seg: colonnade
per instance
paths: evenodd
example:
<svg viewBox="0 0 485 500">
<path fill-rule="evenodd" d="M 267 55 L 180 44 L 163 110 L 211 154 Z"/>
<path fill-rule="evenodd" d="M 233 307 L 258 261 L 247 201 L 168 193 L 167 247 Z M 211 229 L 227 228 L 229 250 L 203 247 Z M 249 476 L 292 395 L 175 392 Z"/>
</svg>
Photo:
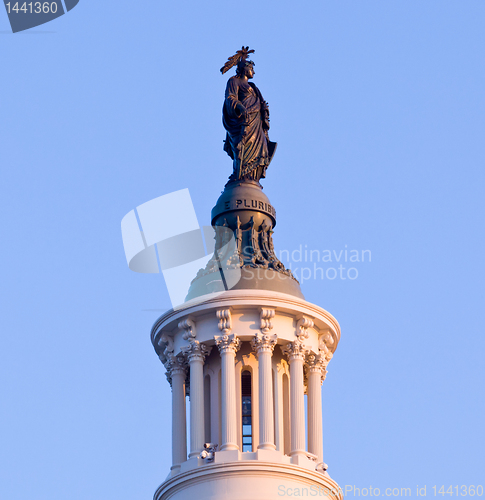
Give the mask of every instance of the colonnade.
<svg viewBox="0 0 485 500">
<path fill-rule="evenodd" d="M 326 366 L 331 356 L 326 349 L 313 354 L 305 345 L 309 328 L 313 327 L 313 322 L 306 317 L 297 321 L 297 329 L 294 341 L 279 345 L 288 360 L 290 373 L 290 457 L 307 457 L 314 454 L 319 463 L 323 461 L 322 406 L 321 388 L 326 372 Z M 196 340 L 195 325 L 191 320 L 189 329 L 186 320 L 178 325 L 189 332 L 184 337 L 189 343 L 182 348 L 182 354 L 175 356 L 170 352 L 165 352 L 165 363 L 168 378 L 172 386 L 172 432 L 173 438 L 172 469 L 178 468 L 187 458 L 185 402 L 187 370 L 190 377 L 190 446 L 188 458 L 197 457 L 204 448 L 204 363 L 212 348 Z M 242 342 L 232 330 L 231 314 L 229 308 L 217 311 L 220 334 L 213 337 L 220 354 L 221 366 L 221 393 L 220 402 L 221 432 L 219 450 L 224 451 L 239 450 L 238 437 L 235 358 Z M 250 342 L 258 360 L 259 398 L 259 439 L 258 450 L 275 450 L 274 406 L 272 358 L 278 338 L 272 331 L 271 320 L 275 313 L 272 309 L 261 310 L 261 329 Z M 304 403 L 305 373 L 307 389 L 308 452 L 305 446 L 305 414 Z"/>
</svg>

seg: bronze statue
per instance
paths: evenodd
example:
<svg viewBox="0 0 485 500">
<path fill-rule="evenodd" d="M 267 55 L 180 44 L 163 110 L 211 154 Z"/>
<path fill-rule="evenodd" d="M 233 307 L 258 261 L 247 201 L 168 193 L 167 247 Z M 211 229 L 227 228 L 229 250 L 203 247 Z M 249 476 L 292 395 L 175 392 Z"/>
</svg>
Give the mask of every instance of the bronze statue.
<svg viewBox="0 0 485 500">
<path fill-rule="evenodd" d="M 258 181 L 265 176 L 266 170 L 272 160 L 277 144 L 270 141 L 268 136 L 269 124 L 269 108 L 255 84 L 248 81 L 254 77 L 254 62 L 248 60 L 248 55 L 255 51 L 243 46 L 234 56 L 230 57 L 221 70 L 222 75 L 236 64 L 236 75 L 228 80 L 223 108 L 223 125 L 227 132 L 224 144 L 224 149 L 233 160 L 233 172 L 229 180 L 251 180 Z"/>
<path fill-rule="evenodd" d="M 230 68 L 236 67 L 236 75 L 230 78 L 227 84 L 223 109 L 223 123 L 227 132 L 224 149 L 233 160 L 233 171 L 211 214 L 211 224 L 215 232 L 215 250 L 204 269 L 200 269 L 191 284 L 186 299 L 188 301 L 208 294 L 234 290 L 268 290 L 292 295 L 303 298 L 298 281 L 276 256 L 272 236 L 276 221 L 276 211 L 265 194 L 259 181 L 263 178 L 275 152 L 276 143 L 270 141 L 268 136 L 269 124 L 268 106 L 257 87 L 249 81 L 254 77 L 254 63 L 247 58 L 255 51 L 243 46 L 234 56 L 230 57 L 221 70 L 224 75 Z"/>
</svg>

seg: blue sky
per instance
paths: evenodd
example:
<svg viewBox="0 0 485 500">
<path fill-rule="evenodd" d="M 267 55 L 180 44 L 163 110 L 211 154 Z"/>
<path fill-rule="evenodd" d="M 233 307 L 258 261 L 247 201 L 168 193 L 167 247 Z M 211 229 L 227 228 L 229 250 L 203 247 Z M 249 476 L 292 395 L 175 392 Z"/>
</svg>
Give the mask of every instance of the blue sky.
<svg viewBox="0 0 485 500">
<path fill-rule="evenodd" d="M 0 498 L 48 500 L 131 499 L 150 498 L 170 467 L 170 389 L 148 338 L 151 324 L 170 304 L 163 277 L 129 272 L 122 247 L 120 221 L 131 209 L 158 196 L 184 188 L 190 190 L 200 225 L 210 223 L 210 212 L 231 170 L 231 161 L 222 150 L 221 108 L 227 75 L 221 76 L 218 69 L 242 44 L 255 48 L 255 81 L 271 107 L 271 139 L 278 142 L 278 151 L 264 181 L 264 190 L 277 210 L 276 250 L 371 250 L 371 262 L 357 263 L 358 279 L 310 279 L 302 285 L 306 298 L 330 311 L 341 322 L 342 338 L 323 387 L 325 454 L 331 476 L 343 486 L 394 488 L 424 486 L 442 486 L 484 484 L 484 257 L 485 73 L 485 3 L 477 0 L 352 0 L 242 4 L 238 2 L 82 2 L 68 14 L 26 33 L 10 34 L 7 14 L 0 13 L 0 42 L 2 46 L 1 111 L 2 297 L 0 367 Z"/>
</svg>

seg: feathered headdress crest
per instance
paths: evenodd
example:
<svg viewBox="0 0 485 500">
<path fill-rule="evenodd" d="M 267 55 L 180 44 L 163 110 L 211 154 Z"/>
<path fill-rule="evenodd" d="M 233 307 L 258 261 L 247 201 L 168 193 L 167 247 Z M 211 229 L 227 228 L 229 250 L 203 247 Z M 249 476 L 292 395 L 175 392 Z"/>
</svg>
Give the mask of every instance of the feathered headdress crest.
<svg viewBox="0 0 485 500">
<path fill-rule="evenodd" d="M 228 60 L 220 70 L 222 74 L 226 73 L 230 69 L 241 61 L 247 61 L 248 55 L 255 52 L 253 49 L 249 50 L 249 46 L 246 47 L 242 46 L 242 49 L 238 50 L 235 55 L 228 58 Z"/>
</svg>

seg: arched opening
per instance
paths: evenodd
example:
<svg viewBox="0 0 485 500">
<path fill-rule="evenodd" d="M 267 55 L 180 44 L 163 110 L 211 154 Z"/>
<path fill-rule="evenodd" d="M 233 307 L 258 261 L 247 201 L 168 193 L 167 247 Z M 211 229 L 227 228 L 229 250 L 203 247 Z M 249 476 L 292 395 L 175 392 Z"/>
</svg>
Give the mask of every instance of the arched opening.
<svg viewBox="0 0 485 500">
<path fill-rule="evenodd" d="M 253 438 L 252 433 L 252 403 L 251 399 L 252 395 L 251 386 L 251 374 L 249 370 L 244 370 L 241 375 L 241 384 L 242 406 L 242 452 L 252 451 Z"/>
</svg>

